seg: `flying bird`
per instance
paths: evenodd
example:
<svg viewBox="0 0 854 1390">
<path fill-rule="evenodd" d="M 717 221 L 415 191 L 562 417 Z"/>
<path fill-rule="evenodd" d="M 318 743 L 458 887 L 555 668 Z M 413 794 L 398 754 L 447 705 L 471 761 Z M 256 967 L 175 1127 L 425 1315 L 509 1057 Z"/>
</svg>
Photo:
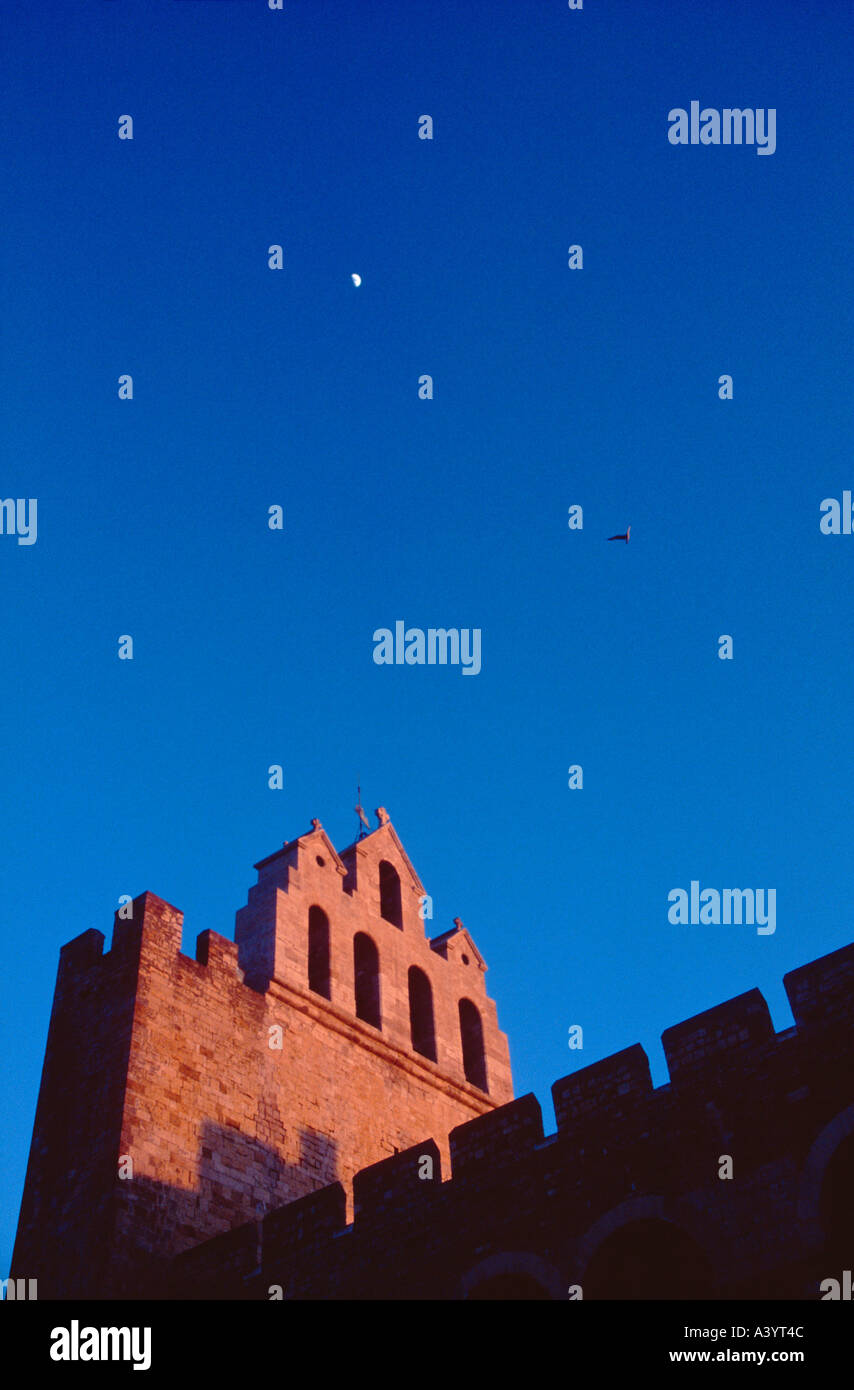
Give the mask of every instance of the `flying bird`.
<svg viewBox="0 0 854 1390">
<path fill-rule="evenodd" d="M 629 526 L 625 534 L 621 534 L 612 536 L 606 539 L 611 540 L 624 540 L 627 544 L 629 541 L 631 527 Z"/>
</svg>

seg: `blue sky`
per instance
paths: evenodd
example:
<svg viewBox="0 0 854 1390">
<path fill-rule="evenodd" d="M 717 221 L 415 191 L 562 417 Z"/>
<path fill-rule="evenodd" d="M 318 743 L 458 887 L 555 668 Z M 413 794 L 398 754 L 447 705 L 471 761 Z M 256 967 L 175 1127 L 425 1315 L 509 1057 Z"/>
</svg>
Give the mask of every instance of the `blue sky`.
<svg viewBox="0 0 854 1390">
<path fill-rule="evenodd" d="M 821 535 L 819 502 L 851 487 L 852 195 L 848 164 L 851 44 L 847 3 L 794 3 L 540 3 L 296 3 L 271 13 L 262 0 L 7 0 L 1 17 L 6 242 L 2 283 L 2 497 L 38 497 L 38 542 L 0 536 L 4 660 L 0 664 L 3 938 L 0 1250 L 11 1256 L 60 945 L 92 926 L 109 935 L 118 895 L 152 890 L 185 911 L 185 951 L 206 927 L 231 935 L 258 860 L 321 819 L 339 849 L 354 839 L 357 780 L 366 806 L 385 805 L 435 905 L 434 935 L 461 915 L 486 959 L 520 1094 L 535 1090 L 552 1130 L 551 1082 L 639 1040 L 665 1083 L 662 1029 L 758 984 L 779 1030 L 791 1025 L 782 974 L 851 940 L 851 537 Z M 401 619 L 409 626 L 480 628 L 483 670 L 374 665 L 372 633 Z M 778 148 L 670 146 L 666 113 L 696 100 L 710 107 L 776 108 Z M 705 886 L 777 889 L 777 930 L 669 924 L 667 894 L 695 879 Z M 133 373 L 134 401 L 118 400 L 117 378 Z M 134 661 L 118 661 L 118 636 L 133 635 Z M 568 1026 L 581 1023 L 584 1052 L 567 1049 Z M 134 141 L 116 138 L 121 114 L 134 116 Z M 583 245 L 584 270 L 568 270 L 567 247 Z M 569 505 L 584 506 L 584 530 L 567 529 Z M 568 765 L 583 766 L 584 790 L 568 790 Z M 284 530 L 266 528 L 270 505 L 284 506 Z M 434 400 L 417 399 L 420 374 L 433 375 Z M 718 635 L 732 635 L 734 660 L 718 660 Z M 284 269 L 267 269 L 270 244 L 284 246 Z M 733 375 L 733 401 L 717 399 L 720 374 Z M 434 117 L 434 140 L 416 138 L 421 114 Z M 284 767 L 284 790 L 267 789 L 272 763 Z M 631 523 L 630 545 L 604 541 Z"/>
</svg>

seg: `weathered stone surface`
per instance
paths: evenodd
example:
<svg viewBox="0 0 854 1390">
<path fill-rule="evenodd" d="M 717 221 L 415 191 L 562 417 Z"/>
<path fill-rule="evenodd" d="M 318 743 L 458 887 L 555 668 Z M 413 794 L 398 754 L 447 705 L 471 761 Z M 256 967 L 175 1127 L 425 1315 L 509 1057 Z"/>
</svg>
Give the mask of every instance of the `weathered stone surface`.
<svg viewBox="0 0 854 1390">
<path fill-rule="evenodd" d="M 464 927 L 443 934 L 432 948 L 418 910 L 424 890 L 388 820 L 339 858 L 320 825 L 260 864 L 248 905 L 237 913 L 236 943 L 207 930 L 199 936 L 195 961 L 180 953 L 182 913 L 148 892 L 134 901 L 132 920 L 116 920 L 112 949 L 104 956 L 101 933 L 89 932 L 63 948 L 14 1262 L 39 1280 L 40 1297 L 125 1295 L 151 1282 L 178 1253 L 335 1182 L 343 1183 L 351 1213 L 353 1174 L 430 1136 L 447 1165 L 449 1130 L 513 1097 L 507 1042 L 485 989 L 483 962 Z M 379 955 L 380 1027 L 356 1017 L 354 939 L 358 932 L 370 936 Z M 411 1026 L 409 968 L 423 971 L 431 986 L 436 1061 L 414 1050 Z M 471 1000 L 482 1019 L 487 1091 L 465 1079 L 458 1002 Z M 329 999 L 309 987 L 309 911 L 321 908 L 329 922 Z M 390 864 L 399 878 L 399 926 L 381 915 L 380 864 Z M 132 1159 L 133 1178 L 119 1178 L 119 1156 Z"/>
</svg>

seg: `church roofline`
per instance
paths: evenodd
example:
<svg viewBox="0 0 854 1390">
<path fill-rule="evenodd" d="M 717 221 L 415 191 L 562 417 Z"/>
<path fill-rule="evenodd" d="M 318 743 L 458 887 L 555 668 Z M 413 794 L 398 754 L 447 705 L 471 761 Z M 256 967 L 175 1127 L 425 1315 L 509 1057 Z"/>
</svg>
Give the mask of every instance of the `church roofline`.
<svg viewBox="0 0 854 1390">
<path fill-rule="evenodd" d="M 461 935 L 465 937 L 480 967 L 484 972 L 488 968 L 486 963 L 467 928 L 465 928 L 460 919 L 454 919 L 454 927 L 430 939 L 429 944 L 432 949 L 437 950 L 454 936 Z"/>
<path fill-rule="evenodd" d="M 286 855 L 316 837 L 321 839 L 329 853 L 337 870 L 342 876 L 346 876 L 347 869 L 338 853 L 320 822 L 316 821 L 312 824 L 312 829 L 299 836 L 293 841 L 285 841 L 281 849 L 259 861 L 253 867 L 257 870 L 264 868 L 278 858 Z"/>
<path fill-rule="evenodd" d="M 358 839 L 342 851 L 342 856 L 354 854 L 369 840 L 385 831 L 389 832 L 396 848 L 419 894 L 423 896 L 426 891 L 393 825 L 390 820 L 386 821 L 360 839 Z"/>
</svg>

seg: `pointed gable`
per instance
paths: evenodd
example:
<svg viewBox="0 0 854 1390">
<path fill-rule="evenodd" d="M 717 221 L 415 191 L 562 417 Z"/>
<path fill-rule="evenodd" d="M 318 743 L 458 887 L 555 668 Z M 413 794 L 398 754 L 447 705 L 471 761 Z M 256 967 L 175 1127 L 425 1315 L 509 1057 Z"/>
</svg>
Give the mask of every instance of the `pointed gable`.
<svg viewBox="0 0 854 1390">
<path fill-rule="evenodd" d="M 431 948 L 446 959 L 454 960 L 464 965 L 474 962 L 482 973 L 488 969 L 485 961 L 475 944 L 472 937 L 459 918 L 456 918 L 452 929 L 433 938 L 430 942 Z"/>
<path fill-rule="evenodd" d="M 298 867 L 298 857 L 301 852 L 308 851 L 327 859 L 343 878 L 347 873 L 347 868 L 341 859 L 319 820 L 313 820 L 312 829 L 290 842 L 285 841 L 281 849 L 259 861 L 254 866 L 259 874 L 259 878 L 264 877 L 273 868 Z"/>
<path fill-rule="evenodd" d="M 345 886 L 349 892 L 358 891 L 360 875 L 360 861 L 363 866 L 370 864 L 378 866 L 383 860 L 388 860 L 399 872 L 403 886 L 420 898 L 426 896 L 426 891 L 405 850 L 395 829 L 382 807 L 377 812 L 381 822 L 377 828 L 342 851 L 341 862 L 345 866 L 349 881 Z"/>
</svg>

